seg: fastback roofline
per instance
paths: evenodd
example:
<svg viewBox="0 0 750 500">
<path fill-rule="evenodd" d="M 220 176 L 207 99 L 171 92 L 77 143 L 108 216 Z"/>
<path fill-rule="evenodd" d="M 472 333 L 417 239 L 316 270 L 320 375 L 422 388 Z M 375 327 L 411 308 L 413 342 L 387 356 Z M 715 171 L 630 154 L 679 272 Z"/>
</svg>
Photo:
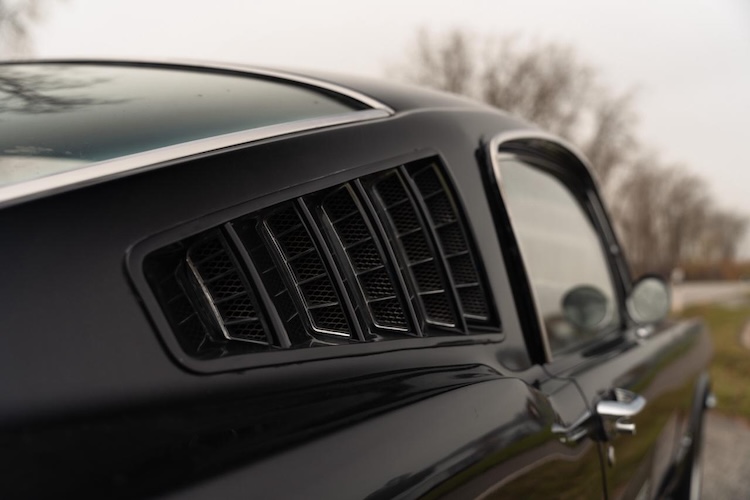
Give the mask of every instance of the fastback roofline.
<svg viewBox="0 0 750 500">
<path fill-rule="evenodd" d="M 29 64 L 67 64 L 113 66 L 128 66 L 190 70 L 218 70 L 225 73 L 232 73 L 247 76 L 257 76 L 290 82 L 335 94 L 354 100 L 369 108 L 385 111 L 390 115 L 394 114 L 394 110 L 385 104 L 371 97 L 353 89 L 324 80 L 281 70 L 271 69 L 249 65 L 215 62 L 179 60 L 172 61 L 153 59 L 140 60 L 118 59 L 65 59 L 48 59 L 9 61 L 0 62 L 0 65 Z"/>
<path fill-rule="evenodd" d="M 342 96 L 354 100 L 371 109 L 296 121 L 245 130 L 187 142 L 93 163 L 81 168 L 30 180 L 0 188 L 0 209 L 34 199 L 166 166 L 172 162 L 223 149 L 295 133 L 389 117 L 395 113 L 393 109 L 378 101 L 357 91 L 325 81 L 285 72 L 260 68 L 254 68 L 230 64 L 144 61 L 75 59 L 47 59 L 35 61 L 7 61 L 0 65 L 29 64 L 79 64 L 150 67 L 197 70 L 206 69 L 250 76 L 257 76 L 295 83 Z"/>
</svg>

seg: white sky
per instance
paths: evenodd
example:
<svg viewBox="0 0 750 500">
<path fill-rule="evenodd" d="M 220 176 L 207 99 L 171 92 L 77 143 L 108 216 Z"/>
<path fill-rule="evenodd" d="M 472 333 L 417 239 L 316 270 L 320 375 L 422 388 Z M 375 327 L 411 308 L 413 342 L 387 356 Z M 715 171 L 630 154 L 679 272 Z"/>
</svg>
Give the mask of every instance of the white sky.
<svg viewBox="0 0 750 500">
<path fill-rule="evenodd" d="M 321 69 L 383 77 L 387 65 L 400 62 L 418 27 L 426 27 L 435 32 L 456 27 L 469 30 L 478 36 L 516 34 L 571 44 L 577 49 L 582 59 L 601 69 L 603 82 L 621 90 L 636 89 L 641 139 L 662 153 L 667 162 L 682 162 L 709 182 L 719 205 L 750 213 L 750 0 L 517 0 L 408 1 L 300 0 L 251 1 L 229 0 L 196 1 L 190 0 L 49 0 L 47 15 L 34 31 L 36 56 L 45 57 L 170 57 L 243 62 L 271 66 Z"/>
</svg>

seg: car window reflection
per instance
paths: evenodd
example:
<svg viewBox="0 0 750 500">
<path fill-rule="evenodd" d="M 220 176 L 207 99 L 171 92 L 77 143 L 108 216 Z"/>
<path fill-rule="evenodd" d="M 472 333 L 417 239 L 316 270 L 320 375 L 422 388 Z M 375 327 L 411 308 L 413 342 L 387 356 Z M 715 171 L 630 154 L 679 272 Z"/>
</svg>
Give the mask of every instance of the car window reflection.
<svg viewBox="0 0 750 500">
<path fill-rule="evenodd" d="M 615 294 L 607 261 L 597 233 L 585 211 L 571 191 L 555 176 L 520 160 L 503 160 L 501 164 L 504 197 L 510 213 L 515 233 L 522 251 L 524 263 L 530 279 L 553 353 L 564 350 L 588 340 L 618 324 L 619 317 L 614 298 Z"/>
</svg>

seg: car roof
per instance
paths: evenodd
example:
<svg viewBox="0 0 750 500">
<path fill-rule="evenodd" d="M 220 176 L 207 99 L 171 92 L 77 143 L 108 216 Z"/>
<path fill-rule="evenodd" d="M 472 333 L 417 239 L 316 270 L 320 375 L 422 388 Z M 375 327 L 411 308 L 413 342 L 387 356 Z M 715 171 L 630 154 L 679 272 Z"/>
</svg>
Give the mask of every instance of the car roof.
<svg viewBox="0 0 750 500">
<path fill-rule="evenodd" d="M 68 63 L 64 64 L 2 64 L 0 71 L 0 155 L 19 159 L 31 157 L 59 161 L 63 170 L 69 161 L 77 164 L 105 160 L 203 138 L 297 121 L 350 113 L 368 108 L 365 104 L 343 95 L 330 93 L 294 82 L 258 76 L 182 68 Z"/>
<path fill-rule="evenodd" d="M 319 73 L 306 74 L 230 64 L 79 60 L 17 61 L 0 65 L 0 205 L 38 193 L 140 168 L 145 165 L 266 138 L 341 124 L 385 118 L 396 113 L 428 108 L 485 107 L 480 104 L 462 97 L 412 86 L 357 77 Z M 91 165 L 106 165 L 95 171 Z M 157 152 L 144 159 L 143 153 Z"/>
</svg>

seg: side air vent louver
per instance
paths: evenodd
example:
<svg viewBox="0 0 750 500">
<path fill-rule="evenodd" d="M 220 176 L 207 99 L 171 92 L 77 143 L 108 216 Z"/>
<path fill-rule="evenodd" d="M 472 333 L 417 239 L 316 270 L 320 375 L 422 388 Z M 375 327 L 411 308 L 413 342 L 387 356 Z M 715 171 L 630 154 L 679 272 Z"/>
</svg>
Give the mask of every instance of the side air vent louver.
<svg viewBox="0 0 750 500">
<path fill-rule="evenodd" d="M 282 345 L 287 346 L 303 345 L 309 343 L 310 338 L 305 331 L 303 321 L 290 292 L 282 277 L 281 268 L 271 255 L 271 249 L 262 236 L 265 230 L 261 219 L 251 216 L 236 221 L 232 226 L 245 247 L 259 276 L 261 283 L 271 300 L 283 326 L 283 332 L 286 336 L 280 335 Z"/>
<path fill-rule="evenodd" d="M 212 317 L 208 323 L 214 325 L 214 340 L 219 341 L 233 340 L 253 342 L 268 345 L 268 339 L 251 298 L 249 288 L 239 270 L 219 236 L 214 235 L 196 243 L 187 250 L 186 261 L 189 272 L 186 281 L 195 288 L 195 293 L 203 295 L 209 307 Z"/>
<path fill-rule="evenodd" d="M 350 336 L 351 332 L 341 301 L 310 234 L 304 224 L 303 220 L 294 204 L 290 203 L 271 213 L 263 222 L 264 227 L 271 239 L 280 259 L 280 263 L 290 271 L 288 275 L 291 279 L 291 283 L 297 291 L 314 330 L 319 333 Z"/>
<path fill-rule="evenodd" d="M 355 180 L 260 210 L 147 253 L 143 269 L 181 350 L 193 358 L 208 360 L 237 354 L 410 337 L 479 332 L 498 332 L 500 325 L 466 221 L 453 188 L 438 161 L 422 160 Z"/>
<path fill-rule="evenodd" d="M 382 250 L 376 240 L 373 229 L 366 219 L 363 210 L 356 200 L 355 195 L 350 184 L 335 189 L 324 197 L 320 205 L 336 237 L 335 240 L 345 255 L 353 272 L 354 277 L 360 288 L 367 312 L 373 324 L 378 328 L 406 331 L 408 326 L 405 307 L 401 297 L 396 291 L 397 287 L 396 282 L 384 259 Z"/>
<path fill-rule="evenodd" d="M 277 342 L 261 319 L 256 299 L 242 270 L 220 232 L 213 230 L 185 241 L 172 245 L 152 254 L 146 262 L 145 271 L 164 307 L 167 316 L 176 331 L 177 339 L 184 351 L 193 356 L 210 358 L 268 349 L 277 346 Z"/>
<path fill-rule="evenodd" d="M 400 172 L 396 170 L 372 178 L 376 202 L 386 214 L 387 225 L 393 237 L 393 242 L 397 243 L 396 254 L 401 260 L 404 267 L 409 269 L 412 283 L 427 322 L 439 326 L 454 328 L 457 324 L 454 306 L 445 277 L 441 271 L 437 253 L 422 219 Z"/>
<path fill-rule="evenodd" d="M 464 317 L 469 323 L 476 322 L 485 325 L 490 319 L 490 307 L 478 273 L 464 225 L 459 216 L 455 201 L 442 175 L 435 164 L 431 163 L 426 166 L 418 165 L 410 166 L 408 170 L 426 207 L 432 226 L 436 232 L 438 243 L 448 263 L 447 269 L 457 290 Z"/>
</svg>

